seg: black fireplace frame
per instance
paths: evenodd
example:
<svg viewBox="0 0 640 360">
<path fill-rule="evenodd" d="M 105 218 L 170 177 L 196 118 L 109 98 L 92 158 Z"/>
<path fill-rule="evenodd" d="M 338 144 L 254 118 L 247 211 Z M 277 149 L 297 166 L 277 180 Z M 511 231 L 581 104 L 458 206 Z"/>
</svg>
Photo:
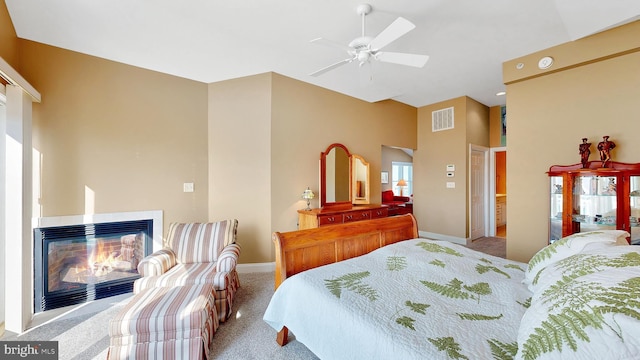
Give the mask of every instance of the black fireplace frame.
<svg viewBox="0 0 640 360">
<path fill-rule="evenodd" d="M 132 292 L 133 288 L 133 281 L 137 279 L 140 275 L 125 279 L 108 281 L 103 283 L 81 286 L 77 289 L 53 291 L 49 293 L 48 288 L 48 258 L 46 253 L 49 243 L 59 241 L 86 241 L 90 239 L 108 236 L 126 235 L 133 233 L 144 233 L 144 249 L 145 257 L 152 252 L 153 244 L 153 219 L 136 220 L 62 226 L 34 228 L 34 312 L 39 312 L 122 294 Z"/>
</svg>

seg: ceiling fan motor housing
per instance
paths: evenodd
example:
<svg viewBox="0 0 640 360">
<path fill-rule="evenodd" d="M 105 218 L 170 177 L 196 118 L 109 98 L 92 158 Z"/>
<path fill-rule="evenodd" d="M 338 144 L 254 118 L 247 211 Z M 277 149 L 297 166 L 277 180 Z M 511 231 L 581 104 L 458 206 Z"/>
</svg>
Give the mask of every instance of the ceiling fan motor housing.
<svg viewBox="0 0 640 360">
<path fill-rule="evenodd" d="M 369 4 L 360 4 L 359 6 L 358 4 L 357 10 L 356 8 L 358 14 L 361 15 L 366 15 L 370 13 L 372 9 L 371 5 Z"/>
<path fill-rule="evenodd" d="M 374 38 L 367 36 L 363 36 L 355 39 L 351 41 L 348 45 L 350 47 L 357 51 L 366 50 L 370 49 L 369 48 L 369 44 L 372 40 Z"/>
</svg>

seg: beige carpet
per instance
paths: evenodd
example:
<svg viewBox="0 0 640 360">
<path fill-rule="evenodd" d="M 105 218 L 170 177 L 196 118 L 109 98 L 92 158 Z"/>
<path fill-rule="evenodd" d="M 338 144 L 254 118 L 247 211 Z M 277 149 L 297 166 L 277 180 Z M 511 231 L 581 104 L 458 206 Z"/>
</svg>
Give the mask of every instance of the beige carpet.
<svg viewBox="0 0 640 360">
<path fill-rule="evenodd" d="M 264 322 L 262 318 L 274 290 L 274 273 L 269 273 L 249 273 L 239 274 L 241 285 L 236 297 L 232 317 L 221 325 L 214 336 L 211 348 L 210 359 L 238 359 L 315 360 L 318 358 L 291 335 L 289 344 L 281 348 L 276 342 L 276 331 Z M 57 315 L 46 321 L 36 320 L 40 324 L 19 335 L 8 332 L 1 336 L 0 341 L 58 341 L 59 359 L 69 360 L 106 359 L 109 340 L 107 325 L 109 321 L 124 306 L 132 294 L 125 294 L 119 296 L 98 300 L 78 306 L 52 310 Z M 41 312 L 37 317 L 43 317 Z"/>
</svg>

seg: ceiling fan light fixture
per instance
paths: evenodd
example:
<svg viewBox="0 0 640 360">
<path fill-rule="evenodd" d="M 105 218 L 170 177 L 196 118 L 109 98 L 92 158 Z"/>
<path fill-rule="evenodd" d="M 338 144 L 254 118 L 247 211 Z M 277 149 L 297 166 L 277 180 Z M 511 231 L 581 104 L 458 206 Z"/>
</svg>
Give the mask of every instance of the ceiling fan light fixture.
<svg viewBox="0 0 640 360">
<path fill-rule="evenodd" d="M 366 62 L 369 60 L 370 56 L 369 52 L 365 51 L 360 51 L 357 55 L 357 59 L 362 63 Z"/>
</svg>

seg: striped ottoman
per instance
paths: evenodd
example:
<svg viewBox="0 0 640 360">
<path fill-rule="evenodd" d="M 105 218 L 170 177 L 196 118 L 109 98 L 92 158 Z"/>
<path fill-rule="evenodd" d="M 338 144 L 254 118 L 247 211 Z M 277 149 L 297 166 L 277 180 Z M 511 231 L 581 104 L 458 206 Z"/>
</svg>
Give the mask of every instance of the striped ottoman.
<svg viewBox="0 0 640 360">
<path fill-rule="evenodd" d="M 211 340 L 219 325 L 212 284 L 186 286 L 149 288 L 144 290 L 133 296 L 125 306 L 109 323 L 110 344 L 107 359 L 208 359 Z"/>
</svg>

